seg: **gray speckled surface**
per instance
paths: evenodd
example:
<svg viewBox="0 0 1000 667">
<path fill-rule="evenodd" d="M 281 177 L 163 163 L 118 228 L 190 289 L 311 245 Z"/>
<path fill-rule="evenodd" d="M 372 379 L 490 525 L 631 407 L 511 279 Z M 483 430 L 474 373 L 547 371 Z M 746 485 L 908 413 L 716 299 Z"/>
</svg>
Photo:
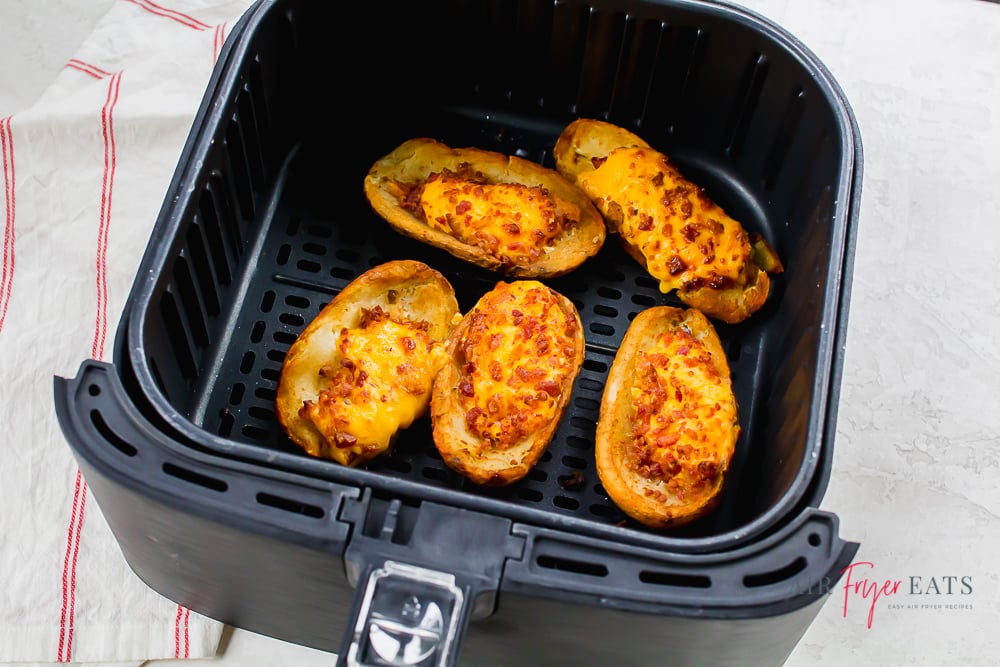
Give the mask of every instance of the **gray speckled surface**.
<svg viewBox="0 0 1000 667">
<path fill-rule="evenodd" d="M 960 664 L 995 665 L 1000 658 L 1000 640 L 991 628 L 1000 627 L 996 550 L 1000 547 L 1000 413 L 995 404 L 1000 382 L 1000 279 L 995 269 L 1000 240 L 1000 5 L 975 1 L 862 2 L 819 0 L 807 2 L 756 1 L 743 3 L 779 23 L 806 43 L 834 73 L 852 103 L 864 141 L 865 169 L 848 338 L 833 475 L 822 506 L 840 515 L 842 536 L 863 542 L 855 560 L 873 564 L 856 566 L 853 577 L 902 582 L 896 594 L 878 598 L 870 630 L 866 623 L 872 600 L 850 590 L 845 611 L 845 590 L 837 589 L 787 663 L 796 667 L 817 664 Z"/>
</svg>

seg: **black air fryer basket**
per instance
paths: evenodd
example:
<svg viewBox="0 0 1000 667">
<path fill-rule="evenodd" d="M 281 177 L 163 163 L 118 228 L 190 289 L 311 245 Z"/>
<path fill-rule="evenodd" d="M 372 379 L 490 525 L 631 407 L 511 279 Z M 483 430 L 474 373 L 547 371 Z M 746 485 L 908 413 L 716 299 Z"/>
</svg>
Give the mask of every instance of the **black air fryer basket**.
<svg viewBox="0 0 1000 667">
<path fill-rule="evenodd" d="M 862 166 L 860 135 L 849 104 L 825 67 L 789 33 L 739 6 L 710 1 L 550 0 L 331 3 L 302 0 L 260 0 L 234 29 L 209 85 L 147 248 L 115 339 L 113 364 L 85 360 L 76 378 L 55 380 L 56 407 L 65 435 L 130 566 L 151 588 L 195 611 L 249 630 L 337 653 L 342 664 L 769 665 L 785 661 L 859 546 L 840 539 L 836 517 L 818 509 L 831 471 Z M 357 469 L 307 456 L 286 438 L 274 414 L 275 392 L 284 355 L 301 330 L 340 289 L 367 269 L 392 259 L 418 259 L 441 271 L 456 289 L 463 312 L 502 277 L 397 234 L 370 209 L 361 185 L 370 165 L 406 139 L 421 136 L 518 155 L 552 167 L 551 149 L 559 132 L 576 117 L 603 118 L 630 129 L 664 152 L 734 217 L 769 240 L 785 264 L 763 309 L 739 325 L 716 324 L 730 363 L 743 429 L 721 504 L 710 516 L 674 530 L 651 531 L 628 519 L 606 496 L 594 470 L 593 437 L 606 374 L 631 317 L 646 307 L 677 302 L 610 238 L 598 255 L 567 276 L 545 281 L 576 303 L 585 327 L 587 355 L 568 410 L 543 459 L 524 480 L 502 489 L 480 489 L 449 470 L 435 450 L 426 417 L 402 434 L 391 453 Z"/>
</svg>

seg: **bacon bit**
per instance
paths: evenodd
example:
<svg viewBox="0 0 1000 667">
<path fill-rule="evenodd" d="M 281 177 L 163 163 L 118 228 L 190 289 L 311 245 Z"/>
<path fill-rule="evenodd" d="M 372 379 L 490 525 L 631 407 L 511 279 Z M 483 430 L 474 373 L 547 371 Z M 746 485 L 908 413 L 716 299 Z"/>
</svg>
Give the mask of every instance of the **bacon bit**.
<svg viewBox="0 0 1000 667">
<path fill-rule="evenodd" d="M 360 328 L 366 328 L 370 325 L 379 321 L 386 319 L 387 315 L 380 306 L 377 305 L 370 309 L 362 308 L 362 313 L 360 325 Z"/>
<path fill-rule="evenodd" d="M 671 276 L 674 276 L 684 272 L 687 267 L 683 260 L 678 255 L 671 255 L 667 262 L 667 267 Z"/>
<path fill-rule="evenodd" d="M 656 439 L 655 445 L 659 448 L 666 448 L 672 446 L 678 442 L 680 437 L 678 433 L 673 433 L 669 434 L 661 434 Z"/>
<path fill-rule="evenodd" d="M 459 383 L 459 390 L 462 395 L 468 397 L 472 397 L 475 395 L 474 388 L 473 384 L 468 380 L 464 380 Z"/>
<path fill-rule="evenodd" d="M 483 413 L 483 410 L 477 406 L 470 409 L 466 414 L 465 419 L 467 424 L 469 428 L 474 428 L 476 422 Z"/>
<path fill-rule="evenodd" d="M 534 381 L 543 379 L 545 377 L 545 373 L 544 369 L 538 368 L 528 368 L 518 365 L 514 370 L 514 374 L 517 378 L 517 379 L 526 384 Z"/>
<path fill-rule="evenodd" d="M 649 231 L 653 229 L 654 225 L 654 221 L 652 216 L 648 214 L 643 214 L 638 225 L 638 230 L 643 231 Z"/>
<path fill-rule="evenodd" d="M 357 444 L 357 438 L 349 433 L 345 432 L 338 432 L 334 434 L 334 442 L 336 447 L 340 449 L 350 448 Z"/>
<path fill-rule="evenodd" d="M 315 403 L 311 400 L 304 400 L 303 404 L 298 413 L 300 418 L 308 418 L 308 413 L 315 407 Z"/>
<path fill-rule="evenodd" d="M 726 289 L 733 286 L 735 281 L 731 277 L 718 275 L 716 274 L 710 279 L 709 285 L 711 288 L 719 290 Z"/>
<path fill-rule="evenodd" d="M 688 223 L 683 226 L 680 233 L 687 242 L 692 243 L 697 239 L 700 233 L 700 230 L 697 224 Z"/>
<path fill-rule="evenodd" d="M 556 397 L 561 393 L 559 383 L 553 380 L 543 380 L 535 385 L 535 389 L 547 393 L 549 396 Z"/>
<path fill-rule="evenodd" d="M 408 336 L 401 337 L 401 342 L 404 349 L 408 351 L 412 351 L 416 349 L 417 346 L 414 340 Z"/>
<path fill-rule="evenodd" d="M 697 473 L 698 471 L 700 481 L 711 481 L 718 475 L 718 464 L 712 461 L 700 461 L 697 467 Z"/>
<path fill-rule="evenodd" d="M 455 211 L 457 215 L 462 215 L 468 212 L 472 207 L 472 203 L 468 200 L 461 200 L 456 207 Z"/>
<path fill-rule="evenodd" d="M 682 287 L 685 291 L 689 291 L 694 290 L 701 288 L 704 284 L 704 280 L 701 276 L 696 276 L 683 283 Z"/>
<path fill-rule="evenodd" d="M 545 356 L 549 354 L 550 348 L 550 341 L 547 337 L 541 336 L 536 339 L 536 354 L 539 356 Z"/>
</svg>

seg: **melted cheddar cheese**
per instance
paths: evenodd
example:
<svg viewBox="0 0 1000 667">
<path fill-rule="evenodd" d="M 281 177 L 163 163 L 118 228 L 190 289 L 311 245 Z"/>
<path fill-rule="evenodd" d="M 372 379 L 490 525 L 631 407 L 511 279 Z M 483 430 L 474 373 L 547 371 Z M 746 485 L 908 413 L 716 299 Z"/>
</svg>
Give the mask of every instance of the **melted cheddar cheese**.
<svg viewBox="0 0 1000 667">
<path fill-rule="evenodd" d="M 457 386 L 468 429 L 492 448 L 506 449 L 551 422 L 555 416 L 562 391 L 570 391 L 566 380 L 574 371 L 576 321 L 565 312 L 549 289 L 533 281 L 518 281 L 511 283 L 501 283 L 468 314 L 473 319 L 457 344 L 464 371 Z"/>
<path fill-rule="evenodd" d="M 407 427 L 426 410 L 434 376 L 448 359 L 444 346 L 427 335 L 427 323 L 392 319 L 377 306 L 371 310 L 365 310 L 359 328 L 342 328 L 337 335 L 335 358 L 319 370 L 324 388 L 315 401 L 305 401 L 299 414 L 311 422 L 333 446 L 357 456 L 375 449 L 380 452 L 388 449 L 392 435 L 399 429 Z"/>
<path fill-rule="evenodd" d="M 745 283 L 745 268 L 751 257 L 751 244 L 742 226 L 705 195 L 702 189 L 690 182 L 671 164 L 666 156 L 650 148 L 616 148 L 596 169 L 580 174 L 579 184 L 593 199 L 603 215 L 620 220 L 618 233 L 643 254 L 649 273 L 660 282 L 660 290 L 665 293 L 675 289 L 696 289 L 702 287 L 722 289 Z"/>
<path fill-rule="evenodd" d="M 569 225 L 579 221 L 581 214 L 578 206 L 551 195 L 544 188 L 516 183 L 486 183 L 446 171 L 431 175 L 424 184 L 420 194 L 419 207 L 427 224 L 433 228 L 446 232 L 464 242 L 479 247 L 491 255 L 512 264 L 523 264 L 535 261 L 544 255 L 547 246 Z"/>
<path fill-rule="evenodd" d="M 635 363 L 635 381 L 630 391 L 636 417 L 632 441 L 628 449 L 629 467 L 646 479 L 663 481 L 666 492 L 660 494 L 663 501 L 667 495 L 689 501 L 700 491 L 709 491 L 723 471 L 719 463 L 728 460 L 729 452 L 720 451 L 738 420 L 737 408 L 728 373 L 721 373 L 713 363 L 709 349 L 684 327 L 660 335 L 653 346 L 640 354 Z"/>
</svg>

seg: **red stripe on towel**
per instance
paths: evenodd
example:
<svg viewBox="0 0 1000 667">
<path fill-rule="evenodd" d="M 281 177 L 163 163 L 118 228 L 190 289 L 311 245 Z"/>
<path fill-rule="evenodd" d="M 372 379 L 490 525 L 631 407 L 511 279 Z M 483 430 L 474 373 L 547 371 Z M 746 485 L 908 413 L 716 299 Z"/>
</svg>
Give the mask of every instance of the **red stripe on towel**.
<svg viewBox="0 0 1000 667">
<path fill-rule="evenodd" d="M 190 630 L 189 626 L 190 610 L 185 607 L 184 614 L 184 627 L 183 631 L 184 635 L 183 648 L 184 649 L 183 658 L 189 658 L 190 654 Z"/>
<path fill-rule="evenodd" d="M 107 333 L 108 290 L 107 285 L 107 251 L 111 214 L 112 198 L 116 165 L 116 148 L 113 121 L 113 111 L 118 98 L 122 73 L 118 72 L 110 79 L 106 101 L 101 112 L 102 133 L 104 141 L 104 168 L 97 247 L 96 266 L 97 307 L 95 317 L 95 328 L 91 354 L 94 359 L 102 360 Z"/>
<path fill-rule="evenodd" d="M 174 635 L 175 645 L 174 658 L 179 659 L 187 659 L 190 655 L 190 642 L 189 623 L 190 611 L 179 604 L 176 609 Z"/>
<path fill-rule="evenodd" d="M 71 662 L 74 627 L 76 574 L 80 540 L 86 503 L 87 487 L 80 471 L 77 469 L 70 523 L 67 529 L 67 538 L 62 577 L 62 604 L 60 617 L 59 638 L 57 654 L 57 662 Z"/>
<path fill-rule="evenodd" d="M 148 0 L 126 0 L 153 14 L 170 19 L 188 27 L 199 31 L 209 29 L 211 26 L 190 16 L 177 11 L 162 7 Z"/>
<path fill-rule="evenodd" d="M 100 79 L 111 75 L 111 73 L 88 63 L 75 59 L 70 59 L 65 66 L 70 67 L 89 75 L 96 79 Z"/>
<path fill-rule="evenodd" d="M 121 76 L 121 72 L 114 74 L 109 83 L 107 98 L 101 113 L 102 132 L 105 146 L 104 177 L 102 185 L 101 206 L 97 248 L 97 310 L 92 354 L 95 359 L 102 360 L 107 328 L 107 294 L 106 255 L 110 220 L 111 200 L 116 162 L 113 122 L 113 109 L 118 99 Z M 87 486 L 80 471 L 77 470 L 70 524 L 67 530 L 67 542 L 62 575 L 62 600 L 57 662 L 71 662 L 75 617 L 75 600 L 77 577 L 77 564 L 87 496 Z"/>
<path fill-rule="evenodd" d="M 213 49 L 213 64 L 217 62 L 222 47 L 225 41 L 225 32 L 226 22 L 215 26 Z"/>
<path fill-rule="evenodd" d="M 2 274 L 0 274 L 0 331 L 2 331 L 11 295 L 15 265 L 15 212 L 16 208 L 15 193 L 16 182 L 15 178 L 13 137 L 11 125 L 11 116 L 0 120 L 0 150 L 3 172 L 5 209 L 2 263 Z"/>
</svg>

